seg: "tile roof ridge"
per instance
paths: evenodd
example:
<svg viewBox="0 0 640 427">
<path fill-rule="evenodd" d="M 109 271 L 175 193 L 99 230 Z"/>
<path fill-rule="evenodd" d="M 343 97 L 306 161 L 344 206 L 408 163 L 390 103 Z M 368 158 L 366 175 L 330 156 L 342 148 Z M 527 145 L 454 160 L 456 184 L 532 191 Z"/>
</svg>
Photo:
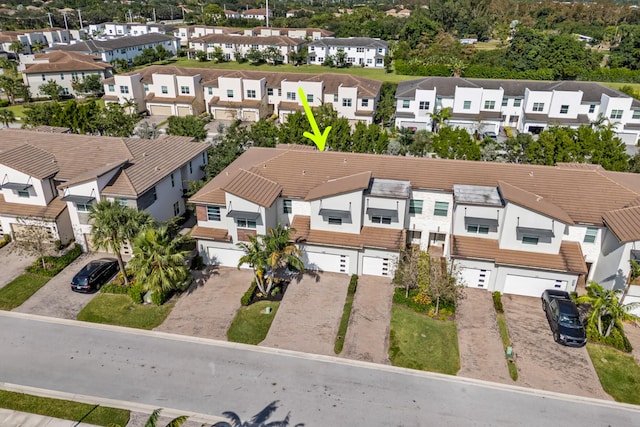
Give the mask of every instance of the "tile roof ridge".
<svg viewBox="0 0 640 427">
<path fill-rule="evenodd" d="M 640 196 L 640 192 L 635 191 L 632 189 L 624 185 L 604 174 L 604 173 L 609 172 L 615 172 L 617 171 L 599 170 L 592 170 L 590 171 L 598 174 L 602 177 L 618 186 L 619 187 L 623 189 L 639 196 Z"/>
<path fill-rule="evenodd" d="M 264 149 L 265 150 L 277 150 L 281 151 L 279 154 L 263 161 L 261 161 L 250 168 L 251 170 L 256 169 L 256 171 L 259 170 L 258 165 L 263 164 L 266 168 L 266 164 L 286 154 L 290 151 L 295 151 L 295 149 L 286 148 L 282 148 L 274 147 L 276 148 L 266 147 L 251 147 L 250 150 Z M 261 175 L 257 172 L 253 172 L 255 173 L 259 175 Z"/>
<path fill-rule="evenodd" d="M 547 201 L 545 196 L 540 195 L 524 189 L 516 185 L 515 185 L 503 180 L 498 180 L 498 188 L 502 185 L 506 185 L 514 188 L 524 193 L 526 193 L 536 197 L 540 199 L 538 200 L 543 200 Z"/>
<path fill-rule="evenodd" d="M 332 179 L 330 179 L 321 183 L 321 184 L 335 181 L 349 178 L 360 175 L 362 175 L 366 174 L 371 175 L 373 174 L 371 170 L 369 170 L 367 171 L 360 172 L 349 174 L 351 175 L 347 175 Z"/>
<path fill-rule="evenodd" d="M 250 170 L 243 168 L 239 168 L 239 172 L 245 172 L 250 174 L 256 177 L 269 182 L 278 186 L 281 186 L 278 182 L 274 181 L 259 174 Z"/>
<path fill-rule="evenodd" d="M 131 189 L 134 194 L 139 194 L 128 176 L 127 172 L 125 168 L 121 168 L 120 173 L 126 185 Z"/>
</svg>

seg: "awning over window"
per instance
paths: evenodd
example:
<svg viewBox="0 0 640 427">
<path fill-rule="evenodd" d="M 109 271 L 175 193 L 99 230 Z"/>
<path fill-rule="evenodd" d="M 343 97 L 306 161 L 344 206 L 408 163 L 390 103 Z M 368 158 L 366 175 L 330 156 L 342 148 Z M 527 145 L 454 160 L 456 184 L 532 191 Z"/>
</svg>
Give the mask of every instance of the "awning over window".
<svg viewBox="0 0 640 427">
<path fill-rule="evenodd" d="M 227 213 L 226 217 L 237 218 L 241 218 L 249 220 L 255 220 L 260 217 L 260 212 L 254 212 L 235 210 L 231 210 Z"/>
<path fill-rule="evenodd" d="M 368 207 L 366 210 L 367 215 L 372 216 L 390 217 L 394 218 L 398 216 L 397 210 Z"/>
<path fill-rule="evenodd" d="M 555 237 L 553 230 L 549 229 L 532 228 L 524 227 L 516 227 L 517 234 L 520 236 L 524 235 L 528 236 L 537 237 L 544 237 L 551 238 Z"/>
<path fill-rule="evenodd" d="M 319 211 L 319 215 L 326 217 L 327 217 L 351 218 L 351 214 L 350 211 L 345 210 L 327 209 L 320 209 Z"/>
<path fill-rule="evenodd" d="M 75 203 L 78 204 L 88 204 L 95 200 L 95 197 L 91 196 L 69 195 L 62 197 L 62 201 Z"/>
<path fill-rule="evenodd" d="M 498 220 L 496 219 L 487 218 L 469 217 L 465 216 L 464 221 L 465 219 L 465 225 L 471 224 L 476 225 L 484 226 L 497 227 L 498 225 Z"/>
<path fill-rule="evenodd" d="M 27 183 L 22 183 L 8 182 L 1 185 L 0 188 L 5 188 L 13 190 L 23 191 L 28 189 L 28 188 L 32 187 L 32 185 Z"/>
</svg>

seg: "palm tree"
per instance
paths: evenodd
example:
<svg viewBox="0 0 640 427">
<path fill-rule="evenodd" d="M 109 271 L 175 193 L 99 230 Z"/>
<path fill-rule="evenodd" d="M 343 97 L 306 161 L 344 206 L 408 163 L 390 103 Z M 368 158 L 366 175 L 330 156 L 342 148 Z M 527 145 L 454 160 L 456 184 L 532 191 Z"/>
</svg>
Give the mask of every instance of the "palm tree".
<svg viewBox="0 0 640 427">
<path fill-rule="evenodd" d="M 290 418 L 290 413 L 287 414 L 284 420 L 266 423 L 271 416 L 276 410 L 278 401 L 273 401 L 258 413 L 252 417 L 250 421 L 243 422 L 235 412 L 227 411 L 223 412 L 223 415 L 230 420 L 230 422 L 222 421 L 215 424 L 211 427 L 288 427 Z M 304 423 L 298 423 L 293 427 L 304 427 Z"/>
<path fill-rule="evenodd" d="M 157 139 L 160 134 L 160 129 L 156 123 L 150 124 L 146 121 L 138 128 L 137 134 L 140 138 L 145 139 Z"/>
<path fill-rule="evenodd" d="M 241 242 L 236 245 L 246 253 L 239 259 L 238 265 L 238 269 L 245 264 L 249 264 L 253 270 L 257 286 L 262 293 L 266 295 L 266 291 L 264 281 L 264 274 L 267 268 L 266 255 L 260 237 L 248 235 L 249 243 Z"/>
<path fill-rule="evenodd" d="M 40 41 L 36 41 L 32 44 L 31 48 L 33 52 L 37 53 L 42 51 L 46 46 L 45 44 Z"/>
<path fill-rule="evenodd" d="M 149 417 L 145 424 L 145 427 L 159 427 L 157 423 L 158 423 L 159 416 L 162 409 L 160 408 L 153 411 L 153 412 Z M 180 416 L 175 418 L 168 423 L 165 427 L 181 427 L 185 423 L 189 416 Z M 120 427 L 119 425 L 114 427 Z"/>
<path fill-rule="evenodd" d="M 589 324 L 596 327 L 600 335 L 605 337 L 609 336 L 614 327 L 621 321 L 631 321 L 636 322 L 640 321 L 640 317 L 629 312 L 640 306 L 640 303 L 635 303 L 623 304 L 620 300 L 618 296 L 621 292 L 620 290 L 612 290 L 606 289 L 597 283 L 591 282 L 586 288 L 588 293 L 576 299 L 577 303 L 586 303 L 591 305 L 591 310 L 588 319 Z"/>
<path fill-rule="evenodd" d="M 154 293 L 169 292 L 182 287 L 188 280 L 190 276 L 189 270 L 185 265 L 185 257 L 189 251 L 180 250 L 179 245 L 183 242 L 183 237 L 172 238 L 166 225 L 159 228 L 148 228 L 140 232 L 133 241 L 133 257 L 129 263 L 129 267 L 133 270 L 136 282 L 142 284 L 144 290 Z"/>
<path fill-rule="evenodd" d="M 300 250 L 291 240 L 291 234 L 296 230 L 292 228 L 286 228 L 279 224 L 276 228 L 269 228 L 268 235 L 264 237 L 263 241 L 265 246 L 265 251 L 267 255 L 267 264 L 271 270 L 268 280 L 266 292 L 269 292 L 273 286 L 275 277 L 277 277 L 278 273 L 286 268 L 291 267 L 298 271 L 304 271 L 304 264 L 300 257 L 303 255 Z"/>
<path fill-rule="evenodd" d="M 9 123 L 11 123 L 15 121 L 15 115 L 13 111 L 5 108 L 4 109 L 0 109 L 0 120 L 4 125 L 4 126 L 8 128 L 9 127 Z"/>
<path fill-rule="evenodd" d="M 126 110 L 128 114 L 133 115 L 135 114 L 139 111 L 137 110 L 138 106 L 136 99 L 133 97 L 129 98 L 125 98 L 124 101 L 123 106 L 125 110 Z"/>
<path fill-rule="evenodd" d="M 436 110 L 431 114 L 432 124 L 432 133 L 437 133 L 443 124 L 452 117 L 451 109 L 452 108 L 448 107 L 443 109 L 441 108 Z"/>
<path fill-rule="evenodd" d="M 117 258 L 120 271 L 123 276 L 125 285 L 129 286 L 129 283 L 121 253 L 121 247 L 128 241 L 138 234 L 139 231 L 153 224 L 151 216 L 145 211 L 138 211 L 108 200 L 103 200 L 98 203 L 91 205 L 89 216 L 90 221 L 92 225 L 92 242 L 95 248 L 102 249 L 113 252 Z"/>
<path fill-rule="evenodd" d="M 18 54 L 24 50 L 24 46 L 22 42 L 18 41 L 13 41 L 9 46 L 9 50 L 15 53 L 16 57 L 16 59 L 19 63 L 19 58 Z"/>
</svg>

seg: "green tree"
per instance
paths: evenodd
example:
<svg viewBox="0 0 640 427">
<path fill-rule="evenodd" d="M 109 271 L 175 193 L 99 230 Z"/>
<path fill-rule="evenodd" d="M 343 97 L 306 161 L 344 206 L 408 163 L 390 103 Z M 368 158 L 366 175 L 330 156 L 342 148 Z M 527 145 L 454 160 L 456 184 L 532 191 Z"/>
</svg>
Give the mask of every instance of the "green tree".
<svg viewBox="0 0 640 427">
<path fill-rule="evenodd" d="M 159 61 L 163 61 L 171 56 L 171 52 L 166 49 L 163 45 L 157 45 L 155 51 L 155 56 L 157 57 Z"/>
<path fill-rule="evenodd" d="M 139 128 L 136 133 L 140 138 L 145 139 L 155 139 L 159 137 L 161 133 L 159 128 L 156 123 L 150 124 L 145 120 Z"/>
<path fill-rule="evenodd" d="M 264 50 L 263 55 L 265 61 L 274 65 L 282 64 L 284 58 L 281 53 L 279 49 L 275 46 L 269 46 Z"/>
<path fill-rule="evenodd" d="M 9 50 L 15 53 L 17 58 L 18 56 L 18 54 L 24 51 L 24 46 L 22 42 L 18 41 L 13 41 L 9 46 Z"/>
<path fill-rule="evenodd" d="M 258 65 L 264 63 L 265 61 L 265 55 L 261 50 L 252 47 L 247 53 L 245 57 L 250 63 L 254 65 Z"/>
<path fill-rule="evenodd" d="M 11 123 L 15 121 L 15 116 L 12 110 L 10 110 L 6 108 L 2 108 L 1 110 L 0 108 L 0 122 L 2 122 L 4 126 L 8 128 L 9 127 L 9 123 Z"/>
<path fill-rule="evenodd" d="M 374 118 L 375 122 L 386 126 L 395 112 L 396 108 L 396 102 L 395 93 L 397 89 L 397 83 L 383 82 L 380 93 L 380 99 L 377 104 Z"/>
<path fill-rule="evenodd" d="M 278 128 L 273 120 L 261 119 L 252 125 L 247 135 L 249 143 L 251 141 L 252 146 L 261 147 L 275 147 L 278 141 Z"/>
<path fill-rule="evenodd" d="M 235 121 L 226 131 L 222 137 L 213 146 L 209 151 L 208 162 L 205 168 L 205 172 L 208 179 L 211 179 L 220 173 L 246 150 L 247 132 L 246 128 L 242 126 L 240 121 Z"/>
<path fill-rule="evenodd" d="M 135 124 L 140 118 L 136 115 L 132 115 L 125 112 L 124 107 L 116 103 L 107 103 L 96 121 L 96 130 L 102 135 L 120 137 L 128 137 L 132 135 L 134 130 Z"/>
<path fill-rule="evenodd" d="M 171 116 L 168 120 L 167 134 L 172 135 L 189 136 L 194 138 L 197 141 L 203 141 L 207 136 L 207 132 L 205 126 L 206 125 L 205 121 L 193 115 L 183 116 L 185 117 Z"/>
<path fill-rule="evenodd" d="M 153 224 L 153 220 L 147 211 L 137 211 L 133 209 L 108 200 L 101 200 L 100 202 L 92 204 L 90 209 L 89 216 L 92 226 L 92 242 L 94 247 L 98 249 L 103 249 L 108 251 L 114 253 L 118 261 L 119 269 L 123 276 L 125 284 L 128 285 L 129 283 L 121 253 L 121 248 L 126 242 L 130 242 L 142 229 L 149 227 Z"/>
<path fill-rule="evenodd" d="M 59 101 L 61 97 L 63 89 L 55 80 L 51 79 L 46 82 L 46 83 L 41 85 L 39 90 L 42 95 L 48 96 L 54 101 Z"/>
<path fill-rule="evenodd" d="M 623 304 L 619 297 L 621 291 L 605 289 L 596 282 L 590 282 L 586 288 L 587 294 L 577 298 L 576 303 L 588 303 L 591 307 L 588 318 L 588 323 L 594 327 L 601 336 L 608 337 L 611 333 L 614 327 L 619 326 L 621 321 L 631 321 L 636 322 L 640 321 L 640 317 L 631 313 L 632 310 L 640 306 L 640 303 Z"/>
<path fill-rule="evenodd" d="M 226 57 L 224 52 L 220 46 L 216 46 L 215 45 L 214 50 L 211 54 L 212 60 L 213 60 L 218 63 L 226 62 Z"/>
<path fill-rule="evenodd" d="M 432 133 L 438 133 L 440 129 L 452 116 L 452 111 L 450 107 L 440 108 L 435 110 L 431 115 L 431 124 L 432 130 L 431 128 Z"/>
<path fill-rule="evenodd" d="M 447 126 L 441 128 L 438 134 L 434 135 L 432 140 L 433 150 L 440 158 L 468 160 L 480 160 L 482 156 L 480 148 L 466 130 L 462 128 L 453 129 Z"/>
<path fill-rule="evenodd" d="M 0 90 L 4 91 L 4 92 L 8 99 L 11 105 L 15 104 L 15 99 L 18 94 L 21 83 L 17 78 L 6 75 L 0 75 Z"/>
<path fill-rule="evenodd" d="M 208 4 L 203 8 L 201 17 L 203 18 L 203 24 L 210 26 L 226 26 L 227 20 L 225 12 L 220 5 L 216 4 Z"/>
<path fill-rule="evenodd" d="M 208 61 L 208 56 L 206 52 L 202 50 L 199 50 L 195 52 L 196 59 L 201 62 L 205 62 Z"/>
<path fill-rule="evenodd" d="M 240 242 L 236 244 L 245 254 L 239 259 L 238 266 L 238 270 L 242 265 L 247 264 L 252 268 L 257 286 L 262 293 L 266 295 L 265 276 L 265 272 L 268 267 L 267 262 L 267 258 L 262 240 L 259 236 L 248 235 L 249 242 Z"/>
<path fill-rule="evenodd" d="M 130 69 L 129 63 L 125 60 L 123 59 L 113 59 L 110 63 L 113 67 L 116 74 L 124 73 Z"/>
<path fill-rule="evenodd" d="M 101 82 L 101 76 L 98 74 L 90 74 L 85 77 L 81 80 L 75 77 L 72 82 L 72 87 L 76 93 L 81 94 L 90 94 L 97 97 L 104 95 L 104 90 L 103 86 Z"/>
<path fill-rule="evenodd" d="M 335 65 L 339 68 L 344 68 L 350 65 L 347 61 L 347 57 L 348 57 L 347 53 L 342 49 L 338 49 L 337 53 L 335 55 Z"/>
</svg>

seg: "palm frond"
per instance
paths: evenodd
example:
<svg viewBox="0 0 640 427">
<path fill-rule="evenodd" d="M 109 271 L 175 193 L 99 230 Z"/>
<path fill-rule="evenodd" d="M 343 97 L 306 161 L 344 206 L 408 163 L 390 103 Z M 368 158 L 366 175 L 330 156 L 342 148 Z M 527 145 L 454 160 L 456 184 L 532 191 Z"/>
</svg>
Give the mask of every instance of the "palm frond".
<svg viewBox="0 0 640 427">
<path fill-rule="evenodd" d="M 146 423 L 145 422 L 145 427 L 156 427 L 160 412 L 163 409 L 159 408 L 155 409 L 149 417 Z"/>
<path fill-rule="evenodd" d="M 267 405 L 267 406 L 254 416 L 251 420 L 252 423 L 260 425 L 270 418 L 271 415 L 276 411 L 277 407 L 278 400 L 276 400 Z"/>
<path fill-rule="evenodd" d="M 186 422 L 188 418 L 188 416 L 179 416 L 172 420 L 166 427 L 181 427 L 184 422 Z"/>
</svg>

